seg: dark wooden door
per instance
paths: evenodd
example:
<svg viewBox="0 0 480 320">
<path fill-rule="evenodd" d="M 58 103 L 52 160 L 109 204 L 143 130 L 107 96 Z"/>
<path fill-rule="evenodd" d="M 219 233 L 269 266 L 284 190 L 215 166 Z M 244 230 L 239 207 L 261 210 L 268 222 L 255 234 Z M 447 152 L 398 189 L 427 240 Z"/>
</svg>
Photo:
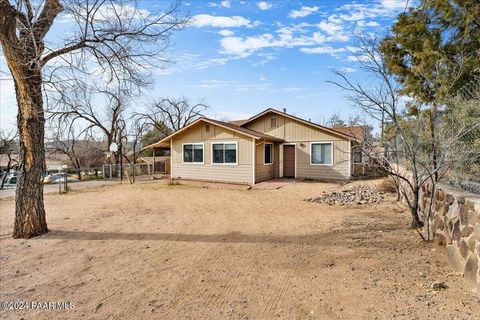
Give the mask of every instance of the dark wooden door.
<svg viewBox="0 0 480 320">
<path fill-rule="evenodd" d="M 283 148 L 283 176 L 286 177 L 294 178 L 295 176 L 295 146 L 293 145 L 284 145 Z"/>
</svg>

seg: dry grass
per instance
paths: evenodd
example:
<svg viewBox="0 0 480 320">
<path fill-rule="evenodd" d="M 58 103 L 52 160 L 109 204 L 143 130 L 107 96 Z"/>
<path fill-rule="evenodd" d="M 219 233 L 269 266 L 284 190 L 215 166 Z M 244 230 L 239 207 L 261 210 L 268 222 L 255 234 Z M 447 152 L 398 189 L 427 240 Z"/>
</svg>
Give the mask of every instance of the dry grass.
<svg viewBox="0 0 480 320">
<path fill-rule="evenodd" d="M 390 177 L 386 177 L 385 179 L 384 177 L 378 185 L 377 189 L 380 191 L 391 193 L 396 193 L 397 191 L 394 181 Z"/>
</svg>

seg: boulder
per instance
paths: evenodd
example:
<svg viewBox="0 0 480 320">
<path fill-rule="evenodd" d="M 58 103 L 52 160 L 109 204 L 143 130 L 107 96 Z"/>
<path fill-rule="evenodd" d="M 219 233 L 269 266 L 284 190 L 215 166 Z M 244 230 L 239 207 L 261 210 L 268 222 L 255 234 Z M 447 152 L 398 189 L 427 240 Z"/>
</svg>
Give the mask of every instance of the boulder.
<svg viewBox="0 0 480 320">
<path fill-rule="evenodd" d="M 459 251 L 462 257 L 466 259 L 470 254 L 470 251 L 468 246 L 465 240 L 463 239 L 461 239 L 458 243 Z"/>
<path fill-rule="evenodd" d="M 471 235 L 473 233 L 474 229 L 472 226 L 463 226 L 465 227 L 461 227 L 461 236 L 463 237 L 467 237 Z"/>
<path fill-rule="evenodd" d="M 469 210 L 468 214 L 467 215 L 467 219 L 469 224 L 471 225 L 480 224 L 480 216 L 478 212 L 474 210 Z"/>
<path fill-rule="evenodd" d="M 452 232 L 451 231 L 452 239 L 455 241 L 459 241 L 461 237 L 460 227 L 460 223 L 458 219 L 457 221 L 453 223 Z"/>
<path fill-rule="evenodd" d="M 434 236 L 435 243 L 440 246 L 443 246 L 447 244 L 446 238 L 444 234 L 442 233 L 435 233 Z"/>
<path fill-rule="evenodd" d="M 470 236 L 464 239 L 468 247 L 472 252 L 475 251 L 476 240 L 475 239 L 473 234 L 470 235 Z"/>
<path fill-rule="evenodd" d="M 461 196 L 457 198 L 457 200 L 458 204 L 463 205 L 461 204 L 465 204 L 465 197 Z"/>
<path fill-rule="evenodd" d="M 465 278 L 476 283 L 477 282 L 478 264 L 478 259 L 476 255 L 475 254 L 471 254 L 467 261 L 465 265 L 465 268 L 463 273 Z"/>
<path fill-rule="evenodd" d="M 460 253 L 460 251 L 458 247 L 454 244 L 451 244 L 446 246 L 446 250 L 448 259 L 449 261 L 455 269 L 457 271 L 463 273 L 465 268 L 466 260 Z"/>
<path fill-rule="evenodd" d="M 447 216 L 451 219 L 455 217 L 458 217 L 460 213 L 460 207 L 458 203 L 456 202 L 454 202 L 454 203 L 450 205 L 449 210 L 448 208 Z"/>
<path fill-rule="evenodd" d="M 442 201 L 446 200 L 445 199 L 445 192 L 443 190 L 439 189 L 438 188 L 437 199 L 437 200 Z"/>
<path fill-rule="evenodd" d="M 475 225 L 473 234 L 476 240 L 480 241 L 480 223 L 479 223 Z"/>
<path fill-rule="evenodd" d="M 447 228 L 445 228 L 442 233 L 445 238 L 446 244 L 452 244 L 452 239 L 450 234 Z"/>
<path fill-rule="evenodd" d="M 447 205 L 447 204 L 443 202 L 439 207 L 438 212 L 440 215 L 445 216 L 446 216 L 446 213 L 447 215 L 449 209 L 449 205 Z"/>
<path fill-rule="evenodd" d="M 463 225 L 468 225 L 468 215 L 470 211 L 469 207 L 467 205 L 463 204 L 459 206 L 459 211 L 460 223 Z"/>
<path fill-rule="evenodd" d="M 445 200 L 448 205 L 452 205 L 450 204 L 454 203 L 455 198 L 454 197 L 454 196 L 450 194 L 446 194 L 445 196 Z"/>
</svg>

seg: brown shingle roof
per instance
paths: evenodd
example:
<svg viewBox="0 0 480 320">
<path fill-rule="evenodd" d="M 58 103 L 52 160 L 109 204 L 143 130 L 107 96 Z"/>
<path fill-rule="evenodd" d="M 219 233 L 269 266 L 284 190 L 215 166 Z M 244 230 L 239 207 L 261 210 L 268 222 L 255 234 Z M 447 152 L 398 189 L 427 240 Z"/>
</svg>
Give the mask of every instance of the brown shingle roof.
<svg viewBox="0 0 480 320">
<path fill-rule="evenodd" d="M 241 120 L 235 120 L 229 121 L 229 123 L 239 126 L 241 126 L 249 121 L 248 119 L 245 119 Z"/>
</svg>

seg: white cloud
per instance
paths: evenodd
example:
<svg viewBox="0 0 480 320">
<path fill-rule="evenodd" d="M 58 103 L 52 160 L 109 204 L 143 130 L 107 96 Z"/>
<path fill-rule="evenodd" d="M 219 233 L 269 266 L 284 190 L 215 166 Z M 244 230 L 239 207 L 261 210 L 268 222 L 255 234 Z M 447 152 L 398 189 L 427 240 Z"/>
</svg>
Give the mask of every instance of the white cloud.
<svg viewBox="0 0 480 320">
<path fill-rule="evenodd" d="M 301 17 L 305 17 L 309 15 L 318 11 L 319 7 L 315 6 L 310 7 L 306 6 L 302 6 L 300 10 L 293 10 L 290 12 L 289 17 L 294 19 L 297 18 Z"/>
<path fill-rule="evenodd" d="M 222 28 L 238 27 L 245 26 L 249 26 L 251 25 L 249 20 L 243 17 L 239 16 L 214 16 L 207 14 L 201 14 L 193 16 L 192 21 L 192 25 L 198 28 L 208 26 Z"/>
<path fill-rule="evenodd" d="M 348 67 L 344 67 L 340 69 L 341 72 L 346 73 L 351 73 L 356 71 L 356 69 Z"/>
<path fill-rule="evenodd" d="M 318 25 L 318 28 L 330 35 L 336 34 L 342 31 L 343 31 L 343 29 L 342 25 L 334 23 L 330 23 L 325 21 L 321 21 Z"/>
<path fill-rule="evenodd" d="M 223 36 L 227 37 L 229 36 L 233 36 L 234 34 L 234 32 L 233 31 L 224 29 L 224 30 L 219 31 L 218 33 Z"/>
<path fill-rule="evenodd" d="M 318 46 L 320 47 L 315 47 L 311 48 L 305 47 L 301 48 L 300 51 L 307 54 L 327 54 L 333 57 L 340 59 L 345 60 L 344 55 L 342 54 L 349 53 L 355 53 L 359 50 L 356 47 L 348 46 L 343 47 L 339 48 L 335 48 L 331 46 Z M 347 61 L 352 61 L 350 57 L 351 56 L 347 57 Z"/>
<path fill-rule="evenodd" d="M 357 22 L 357 26 L 362 28 L 365 27 L 378 27 L 381 25 L 378 22 L 374 21 L 370 21 L 366 22 L 362 20 Z"/>
<path fill-rule="evenodd" d="M 364 55 L 351 55 L 347 57 L 347 61 L 352 62 L 367 61 L 371 59 L 368 56 Z"/>
<path fill-rule="evenodd" d="M 230 8 L 231 6 L 231 4 L 229 0 L 223 0 L 225 1 L 221 1 L 220 6 L 226 8 Z"/>
<path fill-rule="evenodd" d="M 390 9 L 403 9 L 406 7 L 407 3 L 407 1 L 409 2 L 409 6 L 410 4 L 411 6 L 413 1 L 403 0 L 380 0 L 381 3 L 385 8 Z"/>
<path fill-rule="evenodd" d="M 344 48 L 334 48 L 330 46 L 322 46 L 324 47 L 306 48 L 301 48 L 300 51 L 309 54 L 326 54 L 335 55 L 335 54 L 344 52 L 347 50 Z"/>
<path fill-rule="evenodd" d="M 290 48 L 300 46 L 306 46 L 317 45 L 333 39 L 332 37 L 326 37 L 319 32 L 315 32 L 308 36 L 302 34 L 296 35 L 293 28 L 284 27 L 277 30 L 277 36 L 269 33 L 245 37 L 226 37 L 221 40 L 222 53 L 227 54 L 236 55 L 242 57 L 246 57 L 264 48 L 278 48 L 283 47 Z"/>
<path fill-rule="evenodd" d="M 247 56 L 254 52 L 263 48 L 276 46 L 274 38 L 272 34 L 263 34 L 261 35 L 248 37 L 244 38 L 240 37 L 226 37 L 221 40 L 221 45 L 225 53 L 238 55 L 243 56 Z"/>
<path fill-rule="evenodd" d="M 218 3 L 212 2 L 207 5 L 210 7 L 216 7 L 225 8 L 229 8 L 231 7 L 231 3 L 230 0 L 225 0 Z"/>
<path fill-rule="evenodd" d="M 261 1 L 257 3 L 258 8 L 261 10 L 267 10 L 271 8 L 272 8 L 272 4 L 268 2 L 264 1 Z"/>
</svg>

